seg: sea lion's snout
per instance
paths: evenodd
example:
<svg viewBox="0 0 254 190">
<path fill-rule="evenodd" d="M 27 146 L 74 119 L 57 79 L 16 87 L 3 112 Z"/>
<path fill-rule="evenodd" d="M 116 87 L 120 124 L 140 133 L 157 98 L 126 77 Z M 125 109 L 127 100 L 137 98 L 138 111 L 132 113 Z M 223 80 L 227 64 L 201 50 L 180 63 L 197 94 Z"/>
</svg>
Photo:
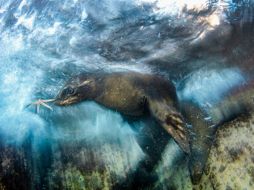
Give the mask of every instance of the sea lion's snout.
<svg viewBox="0 0 254 190">
<path fill-rule="evenodd" d="M 77 99 L 68 99 L 64 100 L 58 99 L 54 102 L 55 104 L 56 105 L 61 106 L 65 106 L 76 103 L 78 101 L 74 101 Z"/>
<path fill-rule="evenodd" d="M 84 100 L 93 99 L 94 96 L 96 96 L 95 86 L 92 78 L 85 78 L 82 76 L 78 76 L 73 78 L 62 88 L 62 89 L 56 97 L 55 104 L 61 106 L 65 106 L 73 104 L 78 103 Z"/>
</svg>

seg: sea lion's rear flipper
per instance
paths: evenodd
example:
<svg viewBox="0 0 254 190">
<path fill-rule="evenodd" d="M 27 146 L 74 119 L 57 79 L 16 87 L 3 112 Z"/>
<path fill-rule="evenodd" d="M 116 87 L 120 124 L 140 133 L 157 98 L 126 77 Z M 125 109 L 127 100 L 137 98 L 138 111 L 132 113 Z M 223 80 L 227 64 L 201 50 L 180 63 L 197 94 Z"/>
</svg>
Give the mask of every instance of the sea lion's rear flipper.
<svg viewBox="0 0 254 190">
<path fill-rule="evenodd" d="M 153 101 L 149 101 L 149 109 L 151 114 L 159 123 L 173 138 L 180 147 L 185 153 L 189 153 L 190 152 L 188 131 L 182 116 L 179 112 L 177 112 L 175 108 L 160 101 L 156 100 L 151 100 Z"/>
<path fill-rule="evenodd" d="M 182 110 L 182 112 L 187 122 L 188 122 L 193 126 L 189 128 L 190 134 L 190 149 L 189 164 L 189 168 L 191 179 L 193 184 L 198 184 L 201 178 L 209 155 L 210 149 L 213 143 L 217 129 L 217 127 L 211 119 L 206 113 L 206 112 L 192 102 L 185 102 L 181 104 Z"/>
</svg>

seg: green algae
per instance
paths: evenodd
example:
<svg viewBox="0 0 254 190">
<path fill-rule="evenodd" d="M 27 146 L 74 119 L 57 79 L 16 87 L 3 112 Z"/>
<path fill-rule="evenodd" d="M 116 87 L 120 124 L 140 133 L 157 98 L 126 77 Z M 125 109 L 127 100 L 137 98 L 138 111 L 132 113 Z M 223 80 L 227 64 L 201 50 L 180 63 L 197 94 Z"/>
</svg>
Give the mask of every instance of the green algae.
<svg viewBox="0 0 254 190">
<path fill-rule="evenodd" d="M 57 168 L 53 170 L 49 176 L 50 180 L 50 186 L 58 189 L 79 190 L 110 190 L 112 187 L 112 179 L 108 170 L 101 170 L 85 171 L 87 172 L 82 171 L 74 166 L 69 165 L 65 168 Z"/>
</svg>

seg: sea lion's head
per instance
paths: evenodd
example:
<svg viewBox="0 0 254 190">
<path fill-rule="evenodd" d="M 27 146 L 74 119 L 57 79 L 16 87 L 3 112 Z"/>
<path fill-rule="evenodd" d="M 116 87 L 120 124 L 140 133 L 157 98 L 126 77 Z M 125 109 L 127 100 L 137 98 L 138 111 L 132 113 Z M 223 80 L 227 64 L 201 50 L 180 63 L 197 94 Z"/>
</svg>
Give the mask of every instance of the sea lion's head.
<svg viewBox="0 0 254 190">
<path fill-rule="evenodd" d="M 97 88 L 96 81 L 95 77 L 86 75 L 80 75 L 75 77 L 74 77 L 69 80 L 60 91 L 55 100 L 55 104 L 57 105 L 64 106 L 77 103 L 86 100 L 90 100 L 95 98 L 97 90 L 95 89 Z"/>
</svg>

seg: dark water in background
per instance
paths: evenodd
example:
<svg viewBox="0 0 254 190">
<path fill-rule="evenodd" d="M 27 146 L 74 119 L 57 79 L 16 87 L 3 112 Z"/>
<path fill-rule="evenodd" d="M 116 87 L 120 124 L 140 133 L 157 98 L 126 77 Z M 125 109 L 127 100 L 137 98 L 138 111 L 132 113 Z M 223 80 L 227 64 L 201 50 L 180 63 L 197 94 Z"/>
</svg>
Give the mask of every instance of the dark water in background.
<svg viewBox="0 0 254 190">
<path fill-rule="evenodd" d="M 119 0 L 66 0 L 62 1 L 40 0 L 0 0 L 0 114 L 0 150 L 0 190 L 2 185 L 9 189 L 79 189 L 91 187 L 112 187 L 127 188 L 133 183 L 145 183 L 157 179 L 152 175 L 147 176 L 160 158 L 167 143 L 172 154 L 166 154 L 166 159 L 173 163 L 177 158 L 182 158 L 180 150 L 157 125 L 147 118 L 137 121 L 127 121 L 119 114 L 101 107 L 91 102 L 65 108 L 54 107 L 53 113 L 43 108 L 39 114 L 35 114 L 33 109 L 23 109 L 27 104 L 37 98 L 53 98 L 65 81 L 71 76 L 83 72 L 93 72 L 101 69 L 107 72 L 122 71 L 132 71 L 157 74 L 175 82 L 180 99 L 191 99 L 200 105 L 206 103 L 215 104 L 231 89 L 252 80 L 253 67 L 253 28 L 254 8 L 253 1 L 211 1 L 199 0 L 191 1 Z"/>
</svg>

